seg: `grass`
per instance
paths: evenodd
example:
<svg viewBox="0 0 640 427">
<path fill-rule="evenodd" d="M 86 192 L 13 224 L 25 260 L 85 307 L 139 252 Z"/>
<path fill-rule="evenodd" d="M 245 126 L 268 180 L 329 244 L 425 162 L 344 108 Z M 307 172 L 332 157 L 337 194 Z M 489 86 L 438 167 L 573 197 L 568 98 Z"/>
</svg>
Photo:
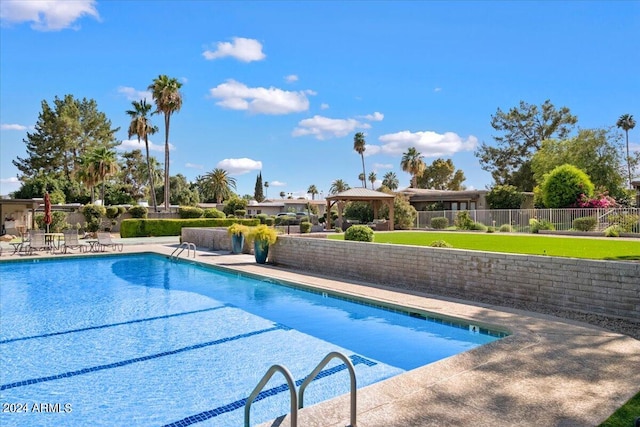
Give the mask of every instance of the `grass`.
<svg viewBox="0 0 640 427">
<path fill-rule="evenodd" d="M 375 243 L 383 243 L 428 246 L 434 241 L 443 240 L 458 249 L 478 250 L 485 251 L 565 257 L 607 260 L 640 260 L 640 240 L 620 240 L 613 238 L 577 238 L 530 234 L 522 235 L 499 233 L 428 232 L 422 231 L 375 233 Z M 343 234 L 329 235 L 334 239 L 343 239 Z"/>
<path fill-rule="evenodd" d="M 636 418 L 640 417 L 640 393 L 638 393 L 627 402 L 622 407 L 617 410 L 603 423 L 598 427 L 633 427 Z"/>
</svg>

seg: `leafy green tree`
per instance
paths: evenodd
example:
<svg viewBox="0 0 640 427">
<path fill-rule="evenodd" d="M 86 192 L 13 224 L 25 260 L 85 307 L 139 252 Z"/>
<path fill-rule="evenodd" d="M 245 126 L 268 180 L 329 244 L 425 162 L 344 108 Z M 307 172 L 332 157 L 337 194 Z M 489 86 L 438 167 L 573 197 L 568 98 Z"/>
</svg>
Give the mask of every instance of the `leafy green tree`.
<svg viewBox="0 0 640 427">
<path fill-rule="evenodd" d="M 128 139 L 136 134 L 139 143 L 141 139 L 145 142 L 147 172 L 148 182 L 150 189 L 150 193 L 152 201 L 152 206 L 155 212 L 157 212 L 157 203 L 155 195 L 154 174 L 152 173 L 151 158 L 149 152 L 149 147 L 148 136 L 156 133 L 160 129 L 150 123 L 149 116 L 152 106 L 144 99 L 141 101 L 132 101 L 133 109 L 125 111 L 131 118 L 128 131 Z"/>
<path fill-rule="evenodd" d="M 128 151 L 121 154 L 119 181 L 121 182 L 120 190 L 124 190 L 129 194 L 131 199 L 137 201 L 145 198 L 147 194 L 147 190 L 146 183 L 148 183 L 147 165 L 150 166 L 150 162 L 146 163 L 141 151 L 137 149 L 136 150 Z M 114 204 L 113 200 L 109 199 Z"/>
<path fill-rule="evenodd" d="M 575 205 L 582 195 L 589 197 L 593 196 L 594 186 L 586 173 L 574 166 L 569 164 L 565 164 L 554 169 L 546 176 L 544 181 L 541 186 L 543 201 L 547 208 L 565 208 Z"/>
<path fill-rule="evenodd" d="M 353 149 L 361 156 L 362 164 L 362 177 L 361 181 L 365 189 L 366 187 L 366 175 L 364 157 L 364 153 L 366 149 L 366 145 L 365 136 L 363 132 L 357 132 L 354 136 Z"/>
<path fill-rule="evenodd" d="M 519 209 L 525 199 L 525 195 L 514 186 L 510 185 L 495 185 L 486 195 L 487 204 L 490 209 Z"/>
<path fill-rule="evenodd" d="M 197 180 L 200 192 L 205 200 L 215 200 L 216 203 L 220 204 L 224 200 L 228 199 L 233 195 L 236 188 L 236 182 L 235 178 L 231 177 L 225 169 L 217 168 Z"/>
<path fill-rule="evenodd" d="M 373 221 L 373 209 L 370 203 L 357 201 L 357 202 L 348 202 L 344 208 L 343 215 L 346 219 L 356 220 L 362 223 L 368 223 Z"/>
<path fill-rule="evenodd" d="M 65 185 L 69 182 L 65 179 L 43 173 L 39 173 L 29 178 L 24 179 L 20 188 L 11 195 L 14 198 L 20 199 L 43 198 L 45 193 L 49 192 L 52 203 L 65 203 L 66 199 L 64 191 L 63 192 Z"/>
<path fill-rule="evenodd" d="M 313 184 L 308 187 L 307 192 L 309 194 L 311 194 L 312 198 L 312 200 L 315 200 L 315 195 L 319 194 L 318 193 L 317 187 Z"/>
<path fill-rule="evenodd" d="M 414 147 L 410 147 L 407 152 L 403 153 L 403 156 L 401 160 L 401 166 L 402 170 L 408 173 L 412 176 L 411 181 L 411 188 L 417 188 L 417 177 L 422 174 L 425 168 L 425 164 L 423 160 L 423 156 Z"/>
<path fill-rule="evenodd" d="M 237 197 L 235 194 L 229 198 L 224 204 L 223 208 L 223 212 L 227 215 L 234 215 L 236 211 L 241 210 L 245 210 L 247 206 L 248 202 L 246 199 Z"/>
<path fill-rule="evenodd" d="M 169 147 L 169 141 L 170 121 L 171 115 L 180 110 L 182 106 L 182 94 L 179 92 L 182 85 L 176 78 L 170 78 L 165 75 L 159 75 L 148 88 L 152 92 L 152 96 L 156 105 L 156 109 L 155 113 L 160 113 L 164 115 L 165 135 L 165 160 L 164 164 L 165 168 L 164 181 L 164 198 L 165 210 L 169 210 L 170 192 L 170 179 L 169 168 L 170 164 Z"/>
<path fill-rule="evenodd" d="M 391 171 L 386 173 L 383 177 L 382 185 L 386 187 L 392 191 L 394 191 L 398 188 L 399 184 L 399 181 L 395 173 Z"/>
<path fill-rule="evenodd" d="M 462 183 L 466 179 L 462 170 L 456 170 L 451 158 L 446 160 L 440 158 L 433 161 L 431 165 L 425 167 L 423 172 L 417 178 L 417 188 L 421 188 L 441 190 L 450 190 L 454 191 L 463 190 Z"/>
<path fill-rule="evenodd" d="M 343 192 L 351 188 L 350 187 L 344 180 L 340 179 L 337 179 L 332 182 L 329 191 L 330 194 L 335 194 Z"/>
<path fill-rule="evenodd" d="M 409 198 L 401 194 L 395 194 L 394 203 L 394 229 L 409 229 L 414 226 L 417 215 L 417 211 L 409 202 Z M 379 216 L 383 218 L 390 219 L 388 206 L 384 205 L 379 209 Z M 381 188 L 380 192 L 385 188 Z"/>
<path fill-rule="evenodd" d="M 575 137 L 559 140 L 552 139 L 543 141 L 541 148 L 534 155 L 531 161 L 531 166 L 534 178 L 538 185 L 542 183 L 545 175 L 558 166 L 565 164 L 572 164 L 586 173 L 596 188 L 606 190 L 608 194 L 618 200 L 626 197 L 626 191 L 624 187 L 625 175 L 622 160 L 622 146 L 619 141 L 620 136 L 610 129 L 581 129 Z"/>
<path fill-rule="evenodd" d="M 636 123 L 632 114 L 625 114 L 621 115 L 616 124 L 617 127 L 622 129 L 625 131 L 626 139 L 626 157 L 627 161 L 628 173 L 629 185 L 631 186 L 632 177 L 631 156 L 630 158 L 628 131 L 635 128 Z"/>
<path fill-rule="evenodd" d="M 168 206 L 170 205 L 189 206 L 195 206 L 200 202 L 200 198 L 197 185 L 192 185 L 187 181 L 186 177 L 181 174 L 178 174 L 170 178 L 170 199 L 169 204 L 163 203 Z M 156 195 L 159 199 L 164 196 L 165 192 L 164 186 L 156 187 Z"/>
<path fill-rule="evenodd" d="M 374 172 L 370 172 L 369 176 L 368 177 L 369 182 L 371 182 L 371 189 L 374 190 L 375 190 L 374 186 L 377 179 L 377 174 Z"/>
<path fill-rule="evenodd" d="M 265 199 L 263 191 L 263 186 L 261 172 L 260 172 L 257 177 L 254 191 L 254 195 L 253 197 L 257 202 L 261 202 Z"/>
<path fill-rule="evenodd" d="M 541 147 L 542 141 L 553 138 L 565 139 L 569 134 L 577 122 L 577 117 L 572 115 L 567 107 L 557 108 L 547 99 L 540 107 L 521 101 L 518 107 L 513 107 L 506 113 L 499 108 L 491 121 L 491 126 L 502 135 L 493 136 L 496 146 L 489 145 L 483 142 L 475 153 L 480 160 L 482 169 L 491 173 L 495 183 L 501 185 L 508 184 L 515 185 L 520 191 L 533 191 L 533 179 L 531 179 L 531 172 L 526 170 L 528 163 L 535 152 Z"/>
</svg>

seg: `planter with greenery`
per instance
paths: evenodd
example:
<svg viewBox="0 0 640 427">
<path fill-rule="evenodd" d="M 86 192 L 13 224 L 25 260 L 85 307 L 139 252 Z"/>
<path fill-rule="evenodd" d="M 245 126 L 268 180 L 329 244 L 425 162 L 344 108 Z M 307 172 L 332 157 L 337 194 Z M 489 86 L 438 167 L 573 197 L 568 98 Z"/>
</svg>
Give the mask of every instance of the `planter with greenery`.
<svg viewBox="0 0 640 427">
<path fill-rule="evenodd" d="M 232 254 L 241 254 L 244 244 L 245 236 L 248 232 L 249 228 L 245 225 L 237 223 L 233 223 L 227 228 L 228 232 L 231 237 L 231 250 Z"/>
<path fill-rule="evenodd" d="M 263 224 L 262 224 L 250 229 L 249 234 L 249 238 L 254 244 L 254 253 L 257 264 L 265 264 L 268 256 L 269 245 L 274 244 L 277 239 L 277 234 L 276 230 Z"/>
</svg>

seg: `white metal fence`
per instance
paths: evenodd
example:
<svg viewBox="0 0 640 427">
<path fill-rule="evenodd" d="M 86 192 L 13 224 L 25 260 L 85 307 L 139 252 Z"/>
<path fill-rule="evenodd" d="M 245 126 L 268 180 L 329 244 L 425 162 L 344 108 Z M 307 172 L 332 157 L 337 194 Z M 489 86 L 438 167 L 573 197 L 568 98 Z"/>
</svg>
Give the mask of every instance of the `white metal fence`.
<svg viewBox="0 0 640 427">
<path fill-rule="evenodd" d="M 572 208 L 570 209 L 530 209 L 472 210 L 468 211 L 472 219 L 487 226 L 493 226 L 497 228 L 505 224 L 511 225 L 514 232 L 529 232 L 529 219 L 544 220 L 551 222 L 557 231 L 565 231 L 573 229 L 573 219 L 584 217 L 597 217 L 596 231 L 602 231 L 610 225 L 617 223 L 621 220 L 634 223 L 631 232 L 640 233 L 640 208 Z M 449 221 L 449 225 L 453 225 L 457 214 L 462 211 L 419 211 L 415 223 L 416 228 L 431 228 L 431 219 L 437 217 L 446 217 Z"/>
</svg>

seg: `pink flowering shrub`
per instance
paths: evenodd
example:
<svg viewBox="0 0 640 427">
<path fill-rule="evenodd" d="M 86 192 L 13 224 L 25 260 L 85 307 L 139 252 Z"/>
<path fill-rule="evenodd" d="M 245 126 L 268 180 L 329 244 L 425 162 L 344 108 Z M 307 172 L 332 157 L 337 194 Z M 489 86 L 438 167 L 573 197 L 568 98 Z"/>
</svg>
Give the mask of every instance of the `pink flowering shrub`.
<svg viewBox="0 0 640 427">
<path fill-rule="evenodd" d="M 609 196 L 607 192 L 598 192 L 595 196 L 591 198 L 582 193 L 575 204 L 576 207 L 585 208 L 607 208 L 616 206 L 617 204 L 613 198 Z"/>
</svg>

